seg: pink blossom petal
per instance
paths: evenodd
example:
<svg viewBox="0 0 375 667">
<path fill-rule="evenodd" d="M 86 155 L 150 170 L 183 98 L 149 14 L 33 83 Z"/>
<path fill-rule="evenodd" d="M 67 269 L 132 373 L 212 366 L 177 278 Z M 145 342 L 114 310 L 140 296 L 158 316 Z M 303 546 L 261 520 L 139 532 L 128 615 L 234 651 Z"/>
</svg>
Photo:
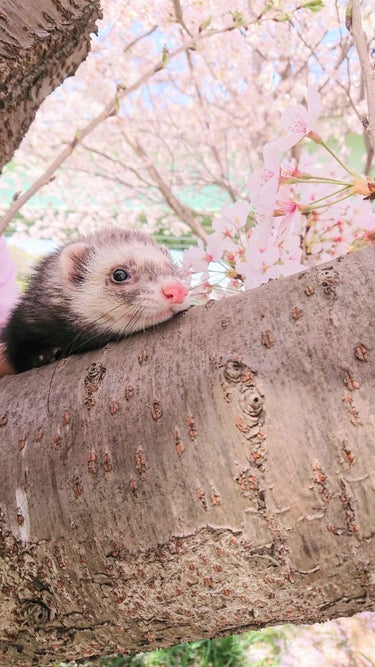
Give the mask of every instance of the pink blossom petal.
<svg viewBox="0 0 375 667">
<path fill-rule="evenodd" d="M 279 175 L 265 168 L 254 171 L 249 177 L 247 184 L 251 201 L 256 211 L 264 217 L 272 216 L 274 207 L 274 202 L 279 184 Z"/>
<path fill-rule="evenodd" d="M 291 132 L 289 134 L 281 137 L 269 143 L 271 144 L 270 149 L 272 148 L 274 152 L 278 152 L 280 157 L 280 154 L 289 150 L 293 146 L 297 144 L 305 136 L 303 133 Z"/>
<path fill-rule="evenodd" d="M 238 245 L 232 239 L 232 238 L 224 233 L 218 232 L 213 232 L 210 238 L 214 240 L 219 243 L 222 251 L 222 257 L 225 252 L 229 252 L 236 253 L 238 250 Z"/>
<path fill-rule="evenodd" d="M 266 249 L 262 255 L 263 259 L 263 262 L 265 266 L 271 266 L 275 263 L 280 259 L 280 249 L 275 246 L 271 246 Z"/>
<path fill-rule="evenodd" d="M 219 217 L 213 221 L 213 227 L 216 231 L 221 232 L 230 237 L 231 235 L 235 234 L 235 232 L 246 224 L 251 205 L 246 200 L 240 200 L 232 204 L 227 204 L 221 209 Z"/>
<path fill-rule="evenodd" d="M 184 252 L 183 265 L 183 269 L 190 269 L 196 272 L 206 271 L 210 261 L 214 261 L 222 258 L 224 250 L 221 241 L 212 235 L 208 237 L 206 248 L 204 248 L 202 240 L 198 240 L 198 245 L 195 247 L 190 247 Z"/>
<path fill-rule="evenodd" d="M 211 234 L 208 238 L 206 248 L 206 255 L 205 255 L 208 259 L 208 261 L 214 261 L 222 258 L 224 248 L 223 250 L 222 242 Z"/>
<path fill-rule="evenodd" d="M 304 136 L 308 131 L 308 113 L 307 108 L 300 104 L 287 106 L 283 113 L 281 120 L 284 127 L 288 134 L 292 134 L 295 133 Z"/>
<path fill-rule="evenodd" d="M 319 94 L 317 85 L 312 85 L 308 87 L 307 96 L 307 104 L 308 108 L 309 120 L 310 129 L 312 129 L 321 113 L 322 109 L 321 98 L 320 92 Z"/>
<path fill-rule="evenodd" d="M 315 124 L 321 112 L 321 97 L 318 91 L 318 87 L 314 85 L 308 87 L 307 96 L 307 108 L 301 104 L 291 105 L 286 108 L 282 115 L 282 123 L 287 132 L 287 135 L 278 139 L 271 143 L 274 148 L 284 152 L 288 150 L 314 129 Z"/>
<path fill-rule="evenodd" d="M 252 233 L 248 240 L 246 250 L 246 256 L 251 257 L 253 253 L 263 252 L 269 242 L 271 235 L 273 223 L 273 217 L 268 220 L 263 222 L 262 224 L 258 224 L 253 228 Z"/>
<path fill-rule="evenodd" d="M 280 151 L 274 147 L 274 142 L 269 142 L 264 145 L 263 150 L 263 156 L 266 169 L 271 172 L 275 175 L 279 173 L 280 169 Z"/>
<path fill-rule="evenodd" d="M 190 247 L 184 251 L 183 264 L 183 270 L 191 270 L 195 272 L 205 271 L 210 260 L 208 260 L 201 240 L 198 241 L 198 246 L 194 247 Z"/>
</svg>

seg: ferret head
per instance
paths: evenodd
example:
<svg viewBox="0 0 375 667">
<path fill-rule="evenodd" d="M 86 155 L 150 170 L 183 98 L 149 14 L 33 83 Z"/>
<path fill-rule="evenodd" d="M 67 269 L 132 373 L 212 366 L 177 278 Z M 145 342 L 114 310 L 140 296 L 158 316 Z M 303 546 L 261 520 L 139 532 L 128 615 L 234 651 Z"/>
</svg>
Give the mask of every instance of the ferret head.
<svg viewBox="0 0 375 667">
<path fill-rule="evenodd" d="M 176 313 L 189 307 L 190 301 L 187 288 L 182 279 L 180 270 L 174 264 L 167 250 L 143 233 L 110 228 L 65 246 L 61 251 L 58 259 L 63 291 L 68 301 L 70 310 L 75 317 L 100 331 L 115 335 L 122 336 L 153 326 L 170 318 Z"/>
</svg>

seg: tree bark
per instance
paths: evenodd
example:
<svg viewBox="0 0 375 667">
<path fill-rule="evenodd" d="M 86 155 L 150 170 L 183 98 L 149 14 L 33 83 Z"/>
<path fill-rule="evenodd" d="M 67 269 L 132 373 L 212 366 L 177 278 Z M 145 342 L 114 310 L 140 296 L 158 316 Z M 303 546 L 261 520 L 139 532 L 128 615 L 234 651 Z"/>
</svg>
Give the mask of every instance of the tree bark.
<svg viewBox="0 0 375 667">
<path fill-rule="evenodd" d="M 96 32 L 95 21 L 101 16 L 100 0 L 39 0 L 35 2 L 26 2 L 22 0 L 0 0 L 0 169 L 8 162 L 25 135 L 42 101 L 53 90 L 67 77 L 73 75 L 79 65 L 87 56 L 90 46 L 90 33 Z"/>
<path fill-rule="evenodd" d="M 0 572 L 0 665 L 34 665 L 151 648 L 283 622 L 313 622 L 374 609 L 375 432 L 374 423 L 375 388 L 374 273 L 375 248 L 370 248 L 230 299 L 194 308 L 163 325 L 88 354 L 74 357 L 0 381 L 0 507 L 1 511 Z"/>
</svg>

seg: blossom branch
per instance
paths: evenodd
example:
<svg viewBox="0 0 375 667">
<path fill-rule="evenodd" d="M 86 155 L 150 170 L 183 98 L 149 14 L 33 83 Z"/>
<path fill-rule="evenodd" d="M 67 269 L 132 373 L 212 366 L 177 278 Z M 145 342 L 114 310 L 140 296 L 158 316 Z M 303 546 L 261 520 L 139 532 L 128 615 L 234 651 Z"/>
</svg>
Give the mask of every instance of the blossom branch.
<svg viewBox="0 0 375 667">
<path fill-rule="evenodd" d="M 153 76 L 158 72 L 164 69 L 168 62 L 190 49 L 195 49 L 197 43 L 207 38 L 231 31 L 237 28 L 237 25 L 227 27 L 218 29 L 214 29 L 202 32 L 179 47 L 172 51 L 168 52 L 167 57 L 163 54 L 161 59 L 155 65 L 150 68 L 130 86 L 119 85 L 114 96 L 96 117 L 93 118 L 84 128 L 77 130 L 73 139 L 55 159 L 38 179 L 23 193 L 14 200 L 2 218 L 0 224 L 0 234 L 2 234 L 9 223 L 26 202 L 44 186 L 50 182 L 61 165 L 68 159 L 79 144 L 104 121 L 118 113 L 120 102 L 132 93 L 137 90 Z M 202 238 L 202 231 L 199 236 Z"/>
<path fill-rule="evenodd" d="M 179 219 L 186 223 L 195 234 L 202 240 L 206 240 L 206 234 L 203 227 L 196 218 L 192 210 L 181 203 L 173 193 L 170 187 L 154 164 L 144 148 L 138 140 L 133 142 L 124 134 L 124 138 L 138 156 L 143 162 L 152 180 L 162 195 L 165 201 L 171 209 L 175 212 Z"/>
<path fill-rule="evenodd" d="M 366 93 L 368 109 L 368 117 L 362 118 L 362 122 L 374 148 L 375 150 L 375 71 L 369 59 L 368 46 L 362 23 L 360 4 L 359 0 L 349 0 L 346 18 L 346 24 L 348 29 L 351 33 L 357 50 L 360 62 Z"/>
</svg>

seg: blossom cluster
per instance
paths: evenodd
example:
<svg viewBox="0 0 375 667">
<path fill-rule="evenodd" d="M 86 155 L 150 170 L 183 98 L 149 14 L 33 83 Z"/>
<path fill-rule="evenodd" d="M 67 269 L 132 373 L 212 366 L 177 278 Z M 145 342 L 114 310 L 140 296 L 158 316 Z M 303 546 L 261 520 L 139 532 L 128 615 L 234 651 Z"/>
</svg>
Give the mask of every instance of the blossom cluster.
<svg viewBox="0 0 375 667">
<path fill-rule="evenodd" d="M 184 261 L 185 270 L 194 274 L 202 272 L 200 290 L 205 295 L 222 290 L 253 288 L 271 279 L 283 277 L 304 269 L 310 264 L 326 260 L 375 242 L 375 216 L 371 202 L 375 188 L 375 182 L 368 177 L 359 176 L 344 165 L 314 128 L 321 111 L 320 96 L 316 87 L 309 87 L 306 106 L 298 104 L 287 107 L 282 117 L 285 133 L 263 147 L 264 166 L 250 174 L 248 181 L 248 198 L 226 205 L 213 223 L 214 232 L 208 236 L 206 244 L 199 242 L 197 247 L 191 247 L 185 252 Z M 325 158 L 304 154 L 299 161 L 286 159 L 284 154 L 306 137 L 325 150 Z"/>
</svg>

